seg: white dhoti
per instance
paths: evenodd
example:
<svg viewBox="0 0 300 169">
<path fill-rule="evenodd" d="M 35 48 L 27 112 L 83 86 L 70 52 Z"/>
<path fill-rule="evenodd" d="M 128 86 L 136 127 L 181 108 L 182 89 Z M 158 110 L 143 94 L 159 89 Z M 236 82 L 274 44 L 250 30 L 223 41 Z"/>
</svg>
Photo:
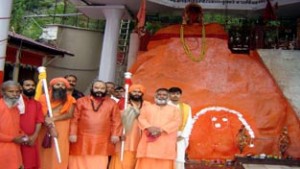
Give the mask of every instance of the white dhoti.
<svg viewBox="0 0 300 169">
<path fill-rule="evenodd" d="M 186 149 L 188 146 L 188 140 L 186 137 L 185 139 L 181 139 L 183 140 L 177 142 L 177 157 L 175 167 L 176 165 L 176 169 L 185 169 L 184 163 L 185 165 L 185 153 Z"/>
</svg>

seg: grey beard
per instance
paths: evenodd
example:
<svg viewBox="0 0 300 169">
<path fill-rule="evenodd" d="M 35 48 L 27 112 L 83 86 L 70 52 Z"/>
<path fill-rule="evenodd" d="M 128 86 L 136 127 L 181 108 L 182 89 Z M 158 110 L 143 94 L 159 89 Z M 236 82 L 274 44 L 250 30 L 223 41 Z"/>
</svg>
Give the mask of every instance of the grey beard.
<svg viewBox="0 0 300 169">
<path fill-rule="evenodd" d="M 59 88 L 57 89 L 53 89 L 52 98 L 54 100 L 59 100 L 63 101 L 63 102 L 67 100 L 67 94 L 66 89 L 63 89 Z"/>
<path fill-rule="evenodd" d="M 11 107 L 12 106 L 14 106 L 18 103 L 19 99 L 20 98 L 9 98 L 5 96 L 3 96 L 3 98 L 7 105 Z"/>
<path fill-rule="evenodd" d="M 159 105 L 166 105 L 167 104 L 167 100 L 165 99 L 166 100 L 161 100 L 156 98 L 155 101 L 156 104 Z"/>
</svg>

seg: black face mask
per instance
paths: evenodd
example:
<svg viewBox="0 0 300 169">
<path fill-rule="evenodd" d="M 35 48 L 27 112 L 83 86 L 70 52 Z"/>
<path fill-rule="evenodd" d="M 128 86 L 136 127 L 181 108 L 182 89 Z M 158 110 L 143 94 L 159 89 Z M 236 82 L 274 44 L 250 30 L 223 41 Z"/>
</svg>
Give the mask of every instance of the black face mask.
<svg viewBox="0 0 300 169">
<path fill-rule="evenodd" d="M 34 89 L 26 89 L 28 90 L 23 90 L 23 94 L 28 97 L 30 98 L 34 96 L 36 92 L 35 91 Z"/>
<path fill-rule="evenodd" d="M 52 99 L 55 100 L 61 100 L 66 101 L 67 97 L 67 90 L 62 88 L 53 88 L 52 93 Z"/>
<path fill-rule="evenodd" d="M 106 96 L 106 92 L 102 92 L 100 91 L 94 92 L 91 88 L 91 91 L 90 92 L 93 97 L 97 98 L 101 98 Z"/>
<path fill-rule="evenodd" d="M 133 101 L 142 101 L 143 99 L 143 95 L 139 96 L 141 95 L 132 95 L 130 92 L 129 94 L 129 99 Z"/>
</svg>

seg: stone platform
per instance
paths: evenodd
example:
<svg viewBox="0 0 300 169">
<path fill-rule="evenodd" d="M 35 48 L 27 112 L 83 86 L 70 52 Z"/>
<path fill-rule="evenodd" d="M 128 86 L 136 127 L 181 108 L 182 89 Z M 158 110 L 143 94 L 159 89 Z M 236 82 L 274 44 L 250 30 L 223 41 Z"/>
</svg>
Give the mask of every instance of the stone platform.
<svg viewBox="0 0 300 169">
<path fill-rule="evenodd" d="M 300 160 L 298 159 L 261 159 L 238 157 L 233 161 L 229 161 L 223 162 L 225 161 L 206 161 L 204 160 L 200 161 L 190 160 L 186 162 L 186 169 L 300 169 Z"/>
</svg>

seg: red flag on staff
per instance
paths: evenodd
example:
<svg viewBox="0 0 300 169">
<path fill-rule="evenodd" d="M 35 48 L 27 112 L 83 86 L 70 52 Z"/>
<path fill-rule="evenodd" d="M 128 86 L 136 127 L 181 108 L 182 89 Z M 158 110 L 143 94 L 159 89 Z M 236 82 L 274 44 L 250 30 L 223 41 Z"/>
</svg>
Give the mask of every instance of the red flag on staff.
<svg viewBox="0 0 300 169">
<path fill-rule="evenodd" d="M 125 93 L 124 98 L 121 98 L 118 103 L 118 105 L 120 109 L 121 110 L 125 110 L 125 104 L 127 107 L 128 100 L 128 96 L 129 88 L 132 84 L 131 77 L 131 73 L 129 72 L 125 72 L 124 75 L 125 76 L 124 81 L 124 85 Z M 125 89 L 128 88 L 128 90 Z M 124 103 L 127 102 L 126 104 Z"/>
<path fill-rule="evenodd" d="M 267 4 L 264 11 L 263 15 L 263 19 L 266 20 L 275 20 L 277 18 L 273 7 L 270 1 L 271 0 L 267 0 Z M 277 5 L 278 7 L 278 4 Z"/>
<path fill-rule="evenodd" d="M 144 27 L 145 23 L 146 11 L 146 0 L 141 0 L 140 6 L 137 16 L 138 24 L 137 28 L 139 29 Z"/>
<path fill-rule="evenodd" d="M 129 88 L 132 83 L 131 78 L 132 74 L 130 72 L 126 72 L 124 73 L 125 81 L 124 87 L 125 89 L 124 106 L 124 109 L 122 110 L 126 110 L 128 104 Z M 125 140 L 122 140 L 121 143 L 121 155 L 120 160 L 123 161 L 124 156 L 124 152 Z M 125 128 L 123 128 L 122 134 L 124 137 L 125 133 Z"/>
</svg>

